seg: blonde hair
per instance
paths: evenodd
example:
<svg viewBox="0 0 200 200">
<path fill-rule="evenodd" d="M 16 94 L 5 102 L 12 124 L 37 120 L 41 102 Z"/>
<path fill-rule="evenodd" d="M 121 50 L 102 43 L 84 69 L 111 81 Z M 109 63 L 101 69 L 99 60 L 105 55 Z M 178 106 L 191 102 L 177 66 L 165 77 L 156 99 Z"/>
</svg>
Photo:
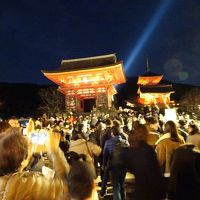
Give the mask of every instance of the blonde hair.
<svg viewBox="0 0 200 200">
<path fill-rule="evenodd" d="M 35 127 L 34 122 L 32 118 L 30 118 L 28 123 L 27 127 L 26 131 L 27 129 L 27 134 L 28 134 L 34 131 L 35 129 Z"/>
</svg>

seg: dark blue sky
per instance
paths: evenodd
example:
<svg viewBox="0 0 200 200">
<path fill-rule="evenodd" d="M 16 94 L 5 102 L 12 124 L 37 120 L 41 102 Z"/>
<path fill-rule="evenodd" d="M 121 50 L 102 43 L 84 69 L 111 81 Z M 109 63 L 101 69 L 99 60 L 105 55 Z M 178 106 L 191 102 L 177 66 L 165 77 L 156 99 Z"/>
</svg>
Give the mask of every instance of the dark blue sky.
<svg viewBox="0 0 200 200">
<path fill-rule="evenodd" d="M 58 69 L 61 59 L 85 57 L 111 53 L 116 53 L 119 60 L 123 60 L 126 67 L 126 63 L 139 40 L 148 26 L 153 16 L 159 11 L 159 7 L 163 2 L 172 1 L 169 7 L 159 22 L 155 29 L 143 45 L 138 54 L 130 66 L 127 73 L 128 76 L 136 76 L 144 72 L 146 63 L 145 58 L 147 54 L 152 71 L 159 73 L 164 73 L 165 77 L 171 81 L 176 82 L 200 85 L 200 1 L 196 0 L 89 0 L 6 0 L 0 2 L 0 64 L 1 68 L 0 81 L 12 82 L 49 83 L 39 70 L 43 69 L 50 70 Z"/>
</svg>

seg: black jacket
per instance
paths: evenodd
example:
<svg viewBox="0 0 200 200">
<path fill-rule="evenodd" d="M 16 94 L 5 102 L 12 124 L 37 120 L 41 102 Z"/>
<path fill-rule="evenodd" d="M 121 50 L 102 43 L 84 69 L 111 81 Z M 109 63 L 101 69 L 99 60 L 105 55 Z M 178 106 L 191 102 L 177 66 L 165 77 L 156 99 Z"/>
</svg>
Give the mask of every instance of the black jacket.
<svg viewBox="0 0 200 200">
<path fill-rule="evenodd" d="M 128 171 L 135 175 L 135 191 L 133 195 L 132 199 L 141 200 L 161 200 L 164 194 L 164 184 L 159 165 L 156 154 L 153 148 L 149 145 L 143 142 L 141 142 L 139 146 L 135 148 L 130 147 L 128 151 L 126 159 L 127 167 Z"/>
<path fill-rule="evenodd" d="M 186 200 L 191 199 L 193 200 L 200 199 L 199 190 L 200 192 L 200 151 L 195 149 L 194 150 L 194 145 L 190 144 L 185 144 L 176 149 L 173 155 L 172 162 L 171 170 L 171 174 L 169 184 L 169 193 L 170 199 L 175 200 Z"/>
</svg>

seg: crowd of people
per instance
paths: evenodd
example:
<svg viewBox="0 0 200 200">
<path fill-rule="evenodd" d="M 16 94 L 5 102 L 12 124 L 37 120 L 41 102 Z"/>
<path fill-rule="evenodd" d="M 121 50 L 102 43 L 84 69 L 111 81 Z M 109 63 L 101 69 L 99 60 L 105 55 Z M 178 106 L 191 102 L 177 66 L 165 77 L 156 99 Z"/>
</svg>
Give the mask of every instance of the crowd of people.
<svg viewBox="0 0 200 200">
<path fill-rule="evenodd" d="M 198 121 L 190 119 L 189 115 L 185 114 L 179 114 L 176 121 L 170 120 L 166 121 L 162 114 L 155 112 L 142 113 L 131 110 L 125 111 L 122 109 L 115 115 L 91 113 L 90 115 L 75 115 L 72 113 L 65 117 L 44 117 L 36 119 L 23 120 L 13 117 L 8 120 L 0 121 L 0 199 L 4 200 L 35 199 L 44 200 L 48 199 L 69 200 L 89 200 L 104 199 L 107 192 L 107 188 L 108 182 L 111 182 L 114 200 L 153 200 L 170 199 L 174 200 L 193 199 L 199 199 L 200 177 L 200 134 Z M 125 182 L 127 172 L 134 175 L 131 192 L 126 192 Z M 96 192 L 99 185 L 101 187 L 100 191 Z M 101 182 L 98 181 L 100 176 Z"/>
</svg>

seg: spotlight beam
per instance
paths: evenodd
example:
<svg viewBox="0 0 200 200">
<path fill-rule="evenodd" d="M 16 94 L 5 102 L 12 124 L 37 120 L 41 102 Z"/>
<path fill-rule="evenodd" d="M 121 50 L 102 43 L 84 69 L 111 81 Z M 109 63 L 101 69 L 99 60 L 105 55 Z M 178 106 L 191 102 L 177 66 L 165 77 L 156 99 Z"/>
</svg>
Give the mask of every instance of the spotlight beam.
<svg viewBox="0 0 200 200">
<path fill-rule="evenodd" d="M 161 3 L 158 8 L 156 12 L 151 19 L 147 27 L 144 31 L 142 35 L 139 39 L 135 46 L 134 47 L 126 63 L 125 64 L 125 72 L 128 72 L 130 69 L 136 58 L 144 46 L 145 44 L 148 40 L 156 28 L 164 15 L 170 6 L 173 0 L 161 0 Z"/>
</svg>

